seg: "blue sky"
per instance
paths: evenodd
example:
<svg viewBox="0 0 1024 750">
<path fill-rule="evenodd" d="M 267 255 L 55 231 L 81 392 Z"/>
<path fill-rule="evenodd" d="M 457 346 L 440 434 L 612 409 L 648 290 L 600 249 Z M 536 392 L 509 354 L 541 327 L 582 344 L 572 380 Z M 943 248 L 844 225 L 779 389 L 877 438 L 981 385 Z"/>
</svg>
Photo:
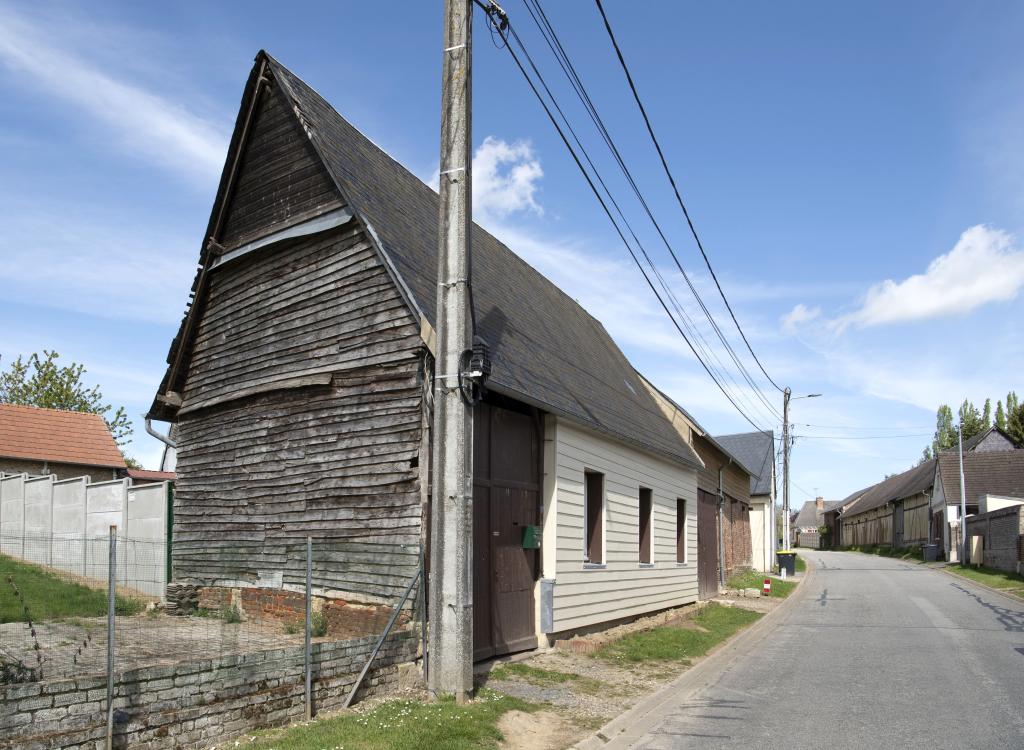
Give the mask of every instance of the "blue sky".
<svg viewBox="0 0 1024 750">
<path fill-rule="evenodd" d="M 794 402 L 794 506 L 815 491 L 834 499 L 913 464 L 928 441 L 937 404 L 1022 391 L 1024 153 L 1021 149 L 1024 7 L 1017 3 L 683 3 L 609 3 L 606 8 L 716 270 L 755 349 L 776 381 L 823 398 Z M 152 398 L 184 306 L 239 98 L 255 52 L 264 47 L 321 92 L 346 118 L 427 181 L 437 170 L 442 2 L 370 3 L 13 3 L 0 1 L 0 254 L 5 272 L 0 288 L 0 354 L 4 359 L 48 347 L 84 364 L 110 401 L 141 415 Z M 476 217 L 600 318 L 636 365 L 717 434 L 750 428 L 711 383 L 659 310 L 505 52 L 496 48 L 478 19 L 475 50 Z M 591 0 L 547 1 L 547 12 L 680 257 L 720 320 L 727 320 L 671 196 Z M 577 107 L 570 114 L 681 300 L 684 290 Z M 519 0 L 505 7 L 564 104 L 573 100 Z M 130 453 L 152 466 L 160 450 L 138 422 Z M 748 404 L 754 422 L 775 427 L 775 417 Z"/>
</svg>

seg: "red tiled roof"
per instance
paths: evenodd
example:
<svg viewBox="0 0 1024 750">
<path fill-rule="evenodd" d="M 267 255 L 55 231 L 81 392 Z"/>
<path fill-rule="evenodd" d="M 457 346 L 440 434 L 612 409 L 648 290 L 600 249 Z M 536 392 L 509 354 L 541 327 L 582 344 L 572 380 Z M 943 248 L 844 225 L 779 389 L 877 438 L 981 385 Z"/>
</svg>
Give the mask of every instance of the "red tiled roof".
<svg viewBox="0 0 1024 750">
<path fill-rule="evenodd" d="M 157 482 L 164 481 L 174 481 L 177 473 L 161 471 L 129 468 L 127 474 L 129 478 L 134 479 Z"/>
<path fill-rule="evenodd" d="M 94 414 L 7 404 L 0 404 L 0 457 L 40 460 L 59 463 L 122 468 L 126 466 L 124 459 L 102 417 Z"/>
</svg>

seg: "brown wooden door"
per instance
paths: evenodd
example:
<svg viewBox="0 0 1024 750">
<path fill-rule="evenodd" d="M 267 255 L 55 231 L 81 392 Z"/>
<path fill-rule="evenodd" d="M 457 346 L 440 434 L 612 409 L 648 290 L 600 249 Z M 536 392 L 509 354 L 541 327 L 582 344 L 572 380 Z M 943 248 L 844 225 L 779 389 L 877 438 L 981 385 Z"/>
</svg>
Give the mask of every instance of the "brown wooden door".
<svg viewBox="0 0 1024 750">
<path fill-rule="evenodd" d="M 716 496 L 703 490 L 698 490 L 697 539 L 698 592 L 701 599 L 713 597 L 718 594 L 718 571 L 719 545 L 717 500 Z"/>
<path fill-rule="evenodd" d="M 522 545 L 523 527 L 539 524 L 541 443 L 538 418 L 526 410 L 520 411 L 485 402 L 475 408 L 474 434 L 474 659 L 479 660 L 536 647 L 534 590 L 539 567 L 539 550 L 523 550 Z"/>
</svg>

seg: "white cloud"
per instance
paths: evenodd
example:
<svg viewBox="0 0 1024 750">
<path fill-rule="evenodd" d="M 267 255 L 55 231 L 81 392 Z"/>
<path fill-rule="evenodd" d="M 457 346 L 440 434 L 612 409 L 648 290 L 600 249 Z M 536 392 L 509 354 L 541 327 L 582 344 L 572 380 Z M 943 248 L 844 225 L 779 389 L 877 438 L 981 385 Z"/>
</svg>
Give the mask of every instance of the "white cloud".
<svg viewBox="0 0 1024 750">
<path fill-rule="evenodd" d="M 536 197 L 539 182 L 544 174 L 538 158 L 529 142 L 521 140 L 512 142 L 493 136 L 487 136 L 473 154 L 473 212 L 475 221 L 482 224 L 489 224 L 506 218 L 515 213 L 526 212 L 541 216 L 544 212 Z M 437 191 L 439 183 L 439 170 L 435 169 L 427 183 Z"/>
<path fill-rule="evenodd" d="M 782 316 L 781 320 L 783 331 L 791 334 L 796 332 L 801 325 L 816 319 L 821 316 L 821 308 L 816 306 L 811 308 L 799 302 L 789 313 Z"/>
<path fill-rule="evenodd" d="M 504 218 L 514 213 L 525 211 L 540 215 L 544 213 L 536 200 L 537 184 L 543 175 L 540 163 L 529 142 L 525 141 L 508 142 L 489 135 L 476 150 L 473 157 L 473 201 L 474 213 L 484 220 Z"/>
<path fill-rule="evenodd" d="M 53 24 L 36 24 L 10 11 L 0 10 L 0 59 L 16 76 L 29 77 L 38 89 L 72 106 L 109 129 L 114 135 L 108 141 L 153 164 L 206 186 L 219 176 L 226 150 L 227 134 L 221 125 L 191 112 L 182 105 L 136 85 L 91 63 L 87 57 L 71 49 L 73 34 L 64 34 Z"/>
<path fill-rule="evenodd" d="M 902 281 L 886 280 L 869 288 L 859 309 L 834 321 L 835 329 L 840 332 L 849 326 L 871 326 L 928 319 L 965 313 L 989 303 L 1014 299 L 1024 284 L 1024 252 L 1016 247 L 1013 238 L 1007 232 L 980 225 L 965 230 L 951 251 L 934 259 L 923 274 L 915 274 Z"/>
</svg>

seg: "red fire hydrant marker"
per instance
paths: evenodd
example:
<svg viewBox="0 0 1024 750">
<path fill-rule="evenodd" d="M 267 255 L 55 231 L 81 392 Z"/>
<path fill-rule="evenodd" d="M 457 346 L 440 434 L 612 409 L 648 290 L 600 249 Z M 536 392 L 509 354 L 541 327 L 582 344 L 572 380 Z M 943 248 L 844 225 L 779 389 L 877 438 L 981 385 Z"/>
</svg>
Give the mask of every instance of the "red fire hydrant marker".
<svg viewBox="0 0 1024 750">
<path fill-rule="evenodd" d="M 771 592 L 771 578 L 765 578 L 763 586 L 763 594 L 766 596 L 770 596 Z"/>
</svg>

